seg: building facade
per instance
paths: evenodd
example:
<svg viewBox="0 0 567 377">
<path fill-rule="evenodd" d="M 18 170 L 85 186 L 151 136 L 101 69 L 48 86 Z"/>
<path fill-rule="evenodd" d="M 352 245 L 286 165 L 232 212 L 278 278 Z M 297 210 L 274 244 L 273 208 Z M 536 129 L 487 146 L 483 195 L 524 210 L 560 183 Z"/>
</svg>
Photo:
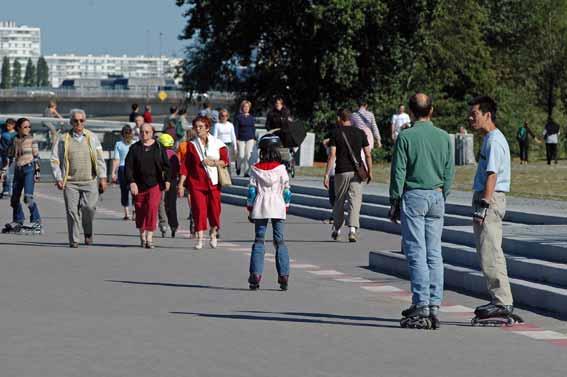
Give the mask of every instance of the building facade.
<svg viewBox="0 0 567 377">
<path fill-rule="evenodd" d="M 140 56 L 136 57 L 103 55 L 103 56 L 88 55 L 82 56 L 72 54 L 64 55 L 54 55 L 45 56 L 49 69 L 49 74 L 50 82 L 53 87 L 59 87 L 63 80 L 68 79 L 102 79 L 114 76 L 122 76 L 128 78 L 155 78 L 174 79 L 176 68 L 180 61 L 179 59 L 173 59 L 166 57 L 150 57 Z"/>
<path fill-rule="evenodd" d="M 3 58 L 7 55 L 13 68 L 14 60 L 18 60 L 22 66 L 22 70 L 26 66 L 28 59 L 31 59 L 35 65 L 41 54 L 41 32 L 39 28 L 24 26 L 18 26 L 15 21 L 0 21 L 0 67 Z"/>
</svg>

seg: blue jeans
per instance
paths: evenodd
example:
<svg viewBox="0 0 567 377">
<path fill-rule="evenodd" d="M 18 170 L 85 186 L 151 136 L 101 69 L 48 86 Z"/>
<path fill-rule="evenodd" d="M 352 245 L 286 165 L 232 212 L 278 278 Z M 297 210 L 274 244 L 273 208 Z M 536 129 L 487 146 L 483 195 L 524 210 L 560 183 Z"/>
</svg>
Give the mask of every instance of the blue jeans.
<svg viewBox="0 0 567 377">
<path fill-rule="evenodd" d="M 120 189 L 121 195 L 121 203 L 122 207 L 129 207 L 130 205 L 130 190 L 129 185 L 127 182 L 125 174 L 125 166 L 120 166 L 118 170 L 118 181 Z"/>
<path fill-rule="evenodd" d="M 284 240 L 285 236 L 285 220 L 281 219 L 271 219 L 273 231 L 273 240 L 276 251 L 276 269 L 279 276 L 289 276 L 289 258 L 287 245 L 286 245 Z M 269 219 L 255 219 L 255 241 L 252 248 L 249 273 L 262 274 L 264 269 L 264 257 L 265 249 L 264 242 Z"/>
<path fill-rule="evenodd" d="M 28 206 L 30 213 L 32 223 L 41 222 L 41 220 L 38 208 L 33 196 L 35 183 L 34 178 L 34 167 L 32 163 L 21 167 L 15 167 L 14 171 L 13 188 L 11 199 L 11 205 L 13 209 L 13 221 L 24 224 L 25 218 L 23 210 L 20 200 L 23 189 L 24 193 L 24 203 Z"/>
<path fill-rule="evenodd" d="M 411 279 L 412 303 L 418 305 L 440 305 L 443 297 L 443 265 L 441 241 L 444 219 L 444 199 L 441 192 L 434 190 L 416 190 L 405 191 L 402 200 L 401 217 L 403 244 L 404 252 L 407 258 L 409 274 Z"/>
</svg>

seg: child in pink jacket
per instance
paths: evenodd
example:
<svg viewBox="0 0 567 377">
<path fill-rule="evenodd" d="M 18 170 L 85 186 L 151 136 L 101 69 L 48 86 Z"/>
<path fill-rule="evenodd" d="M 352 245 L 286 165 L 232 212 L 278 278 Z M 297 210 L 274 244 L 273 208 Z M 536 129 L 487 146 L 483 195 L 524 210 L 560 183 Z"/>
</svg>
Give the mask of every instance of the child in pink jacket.
<svg viewBox="0 0 567 377">
<path fill-rule="evenodd" d="M 281 143 L 277 136 L 269 134 L 261 138 L 258 145 L 260 162 L 253 166 L 251 170 L 251 176 L 248 191 L 247 206 L 249 213 L 249 219 L 255 223 L 255 237 L 250 262 L 250 275 L 248 280 L 250 289 L 255 291 L 259 288 L 264 266 L 264 258 L 265 248 L 264 243 L 268 222 L 271 218 L 273 232 L 273 240 L 276 251 L 276 267 L 278 274 L 278 283 L 283 291 L 288 289 L 289 267 L 289 260 L 288 249 L 285 243 L 285 221 L 287 209 L 291 200 L 290 181 L 285 167 L 281 162 L 281 156 L 279 150 Z"/>
</svg>

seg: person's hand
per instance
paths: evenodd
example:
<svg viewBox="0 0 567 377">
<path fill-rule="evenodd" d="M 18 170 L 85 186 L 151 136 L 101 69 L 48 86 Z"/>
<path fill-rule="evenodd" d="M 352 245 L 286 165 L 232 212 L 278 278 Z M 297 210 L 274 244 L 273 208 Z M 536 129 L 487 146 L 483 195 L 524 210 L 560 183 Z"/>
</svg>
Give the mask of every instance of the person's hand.
<svg viewBox="0 0 567 377">
<path fill-rule="evenodd" d="M 64 188 L 64 182 L 60 180 L 56 182 L 56 186 L 59 190 L 63 190 Z"/>
<path fill-rule="evenodd" d="M 169 182 L 165 182 L 165 190 L 163 191 L 167 192 L 169 191 L 171 187 L 171 183 Z"/>
<path fill-rule="evenodd" d="M 398 224 L 400 223 L 400 203 L 399 199 L 395 199 L 397 200 L 392 200 L 391 206 L 388 213 L 388 216 L 391 222 Z"/>
<path fill-rule="evenodd" d="M 183 197 L 185 193 L 185 189 L 184 188 L 182 185 L 178 185 L 177 189 L 178 197 L 181 198 Z"/>
<path fill-rule="evenodd" d="M 113 174 L 112 177 L 112 183 L 117 184 L 118 182 L 118 178 L 116 174 Z"/>
<path fill-rule="evenodd" d="M 329 189 L 329 185 L 330 179 L 328 175 L 325 175 L 324 177 L 323 184 L 325 188 L 326 189 L 328 190 Z"/>
<path fill-rule="evenodd" d="M 138 194 L 139 192 L 137 184 L 134 182 L 133 181 L 130 185 L 130 190 L 133 196 L 139 195 Z"/>
<path fill-rule="evenodd" d="M 376 138 L 375 143 L 377 148 L 382 148 L 382 145 L 381 140 L 377 139 Z"/>
<path fill-rule="evenodd" d="M 99 182 L 99 191 L 100 193 L 104 193 L 106 191 L 108 184 L 107 178 L 101 178 Z"/>
<path fill-rule="evenodd" d="M 34 182 L 36 183 L 40 182 L 41 176 L 40 172 L 38 171 L 34 173 Z"/>
<path fill-rule="evenodd" d="M 473 216 L 473 222 L 479 225 L 483 225 L 489 209 L 490 205 L 489 201 L 485 199 L 481 199 L 477 209 L 474 211 Z"/>
<path fill-rule="evenodd" d="M 217 166 L 217 162 L 216 160 L 206 159 L 205 158 L 204 163 L 208 166 L 213 167 Z"/>
<path fill-rule="evenodd" d="M 372 172 L 370 171 L 368 171 L 368 175 L 367 182 L 365 183 L 369 184 L 372 181 L 373 177 Z"/>
</svg>

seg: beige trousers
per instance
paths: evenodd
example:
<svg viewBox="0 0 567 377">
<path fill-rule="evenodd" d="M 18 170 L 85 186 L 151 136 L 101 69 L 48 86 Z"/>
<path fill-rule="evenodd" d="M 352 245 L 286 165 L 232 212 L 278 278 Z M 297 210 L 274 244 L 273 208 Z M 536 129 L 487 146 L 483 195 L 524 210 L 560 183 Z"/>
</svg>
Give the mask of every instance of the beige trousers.
<svg viewBox="0 0 567 377">
<path fill-rule="evenodd" d="M 238 147 L 238 168 L 241 170 L 242 174 L 250 174 L 250 169 L 254 162 L 252 159 L 252 153 L 255 145 L 255 141 L 256 140 L 252 139 L 247 141 L 237 141 Z"/>
<path fill-rule="evenodd" d="M 513 300 L 507 270 L 506 261 L 502 247 L 502 221 L 504 217 L 506 209 L 506 198 L 505 193 L 499 192 L 495 192 L 490 203 L 484 223 L 481 225 L 475 222 L 473 226 L 476 249 L 479 256 L 482 271 L 487 281 L 487 284 L 492 303 L 499 305 L 513 305 Z M 473 210 L 477 211 L 483 193 L 479 192 L 475 192 L 473 196 Z"/>
<path fill-rule="evenodd" d="M 334 228 L 338 230 L 341 228 L 344 222 L 344 217 L 345 203 L 348 199 L 347 211 L 348 213 L 347 226 L 358 228 L 360 227 L 360 211 L 362 203 L 362 184 L 360 179 L 353 172 L 336 174 L 334 179 L 335 191 L 335 202 L 333 210 L 333 214 Z"/>
</svg>

